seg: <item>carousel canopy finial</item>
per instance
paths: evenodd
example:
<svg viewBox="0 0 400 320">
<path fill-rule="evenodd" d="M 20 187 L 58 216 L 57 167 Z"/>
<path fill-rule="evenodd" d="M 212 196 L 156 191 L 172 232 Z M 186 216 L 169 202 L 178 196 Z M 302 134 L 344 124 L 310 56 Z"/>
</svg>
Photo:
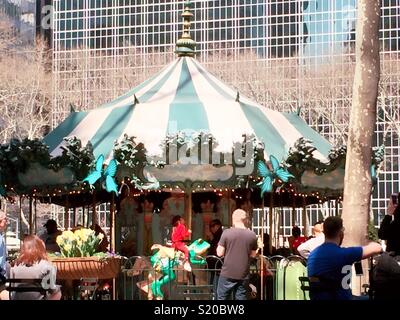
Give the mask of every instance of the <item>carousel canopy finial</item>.
<svg viewBox="0 0 400 320">
<path fill-rule="evenodd" d="M 183 20 L 184 20 L 183 25 L 183 33 L 180 39 L 177 40 L 176 47 L 176 52 L 179 57 L 189 56 L 190 57 L 194 57 L 195 53 L 196 42 L 191 38 L 190 33 L 191 19 L 193 16 L 192 12 L 190 11 L 191 3 L 189 0 L 186 0 L 184 6 L 184 10 L 182 14 Z"/>
</svg>

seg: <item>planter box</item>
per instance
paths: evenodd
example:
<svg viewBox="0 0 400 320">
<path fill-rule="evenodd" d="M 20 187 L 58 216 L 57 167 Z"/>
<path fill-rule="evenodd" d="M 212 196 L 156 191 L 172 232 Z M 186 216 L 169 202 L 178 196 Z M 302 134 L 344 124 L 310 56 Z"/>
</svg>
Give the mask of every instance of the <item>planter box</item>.
<svg viewBox="0 0 400 320">
<path fill-rule="evenodd" d="M 71 280 L 84 278 L 88 278 L 107 279 L 116 278 L 121 268 L 121 258 L 115 257 L 105 259 L 101 259 L 94 257 L 80 257 L 76 258 L 54 258 L 50 261 L 56 266 L 57 270 L 57 279 L 64 280 Z"/>
</svg>

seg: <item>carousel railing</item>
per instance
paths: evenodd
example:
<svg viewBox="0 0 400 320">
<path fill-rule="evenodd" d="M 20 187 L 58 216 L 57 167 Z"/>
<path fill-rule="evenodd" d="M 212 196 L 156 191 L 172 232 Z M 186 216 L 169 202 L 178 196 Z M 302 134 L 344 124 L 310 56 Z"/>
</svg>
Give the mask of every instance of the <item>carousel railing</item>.
<svg viewBox="0 0 400 320">
<path fill-rule="evenodd" d="M 299 256 L 294 255 L 287 257 L 277 255 L 269 257 L 265 256 L 254 258 L 250 265 L 250 286 L 249 299 L 278 300 L 308 300 L 308 292 L 302 289 L 302 284 L 299 278 L 307 276 L 306 272 L 305 259 Z M 173 268 L 176 278 L 163 286 L 164 299 L 185 300 L 216 300 L 216 291 L 219 275 L 223 262 L 221 259 L 215 256 L 206 256 L 207 263 L 202 266 L 193 265 L 191 274 L 186 271 L 180 266 Z M 149 257 L 135 256 L 129 258 L 125 258 L 120 274 L 116 282 L 117 299 L 124 300 L 147 300 L 148 296 L 142 288 L 150 286 L 152 281 L 157 277 L 157 273 L 151 266 Z"/>
</svg>

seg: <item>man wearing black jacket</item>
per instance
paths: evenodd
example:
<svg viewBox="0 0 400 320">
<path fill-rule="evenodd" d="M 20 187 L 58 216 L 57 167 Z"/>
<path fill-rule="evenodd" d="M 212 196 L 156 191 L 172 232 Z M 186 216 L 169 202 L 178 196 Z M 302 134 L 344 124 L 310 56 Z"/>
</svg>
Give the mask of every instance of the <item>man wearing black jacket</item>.
<svg viewBox="0 0 400 320">
<path fill-rule="evenodd" d="M 210 243 L 210 247 L 207 253 L 208 256 L 217 256 L 217 247 L 223 231 L 221 221 L 218 219 L 213 219 L 209 225 L 210 232 L 211 234 L 209 239 L 207 239 Z M 219 272 L 218 270 L 221 269 L 222 265 L 221 260 L 214 257 L 208 257 L 207 260 L 208 269 L 212 270 L 211 271 L 210 278 L 210 284 L 213 284 L 213 289 L 214 295 L 216 295 L 217 285 L 218 284 Z"/>
<path fill-rule="evenodd" d="M 378 234 L 379 238 L 386 241 L 386 252 L 393 252 L 397 255 L 400 255 L 400 211 L 399 198 L 395 207 L 391 198 L 388 210 L 388 214 L 384 218 L 381 223 L 381 225 Z M 399 193 L 398 198 L 400 197 Z"/>
</svg>

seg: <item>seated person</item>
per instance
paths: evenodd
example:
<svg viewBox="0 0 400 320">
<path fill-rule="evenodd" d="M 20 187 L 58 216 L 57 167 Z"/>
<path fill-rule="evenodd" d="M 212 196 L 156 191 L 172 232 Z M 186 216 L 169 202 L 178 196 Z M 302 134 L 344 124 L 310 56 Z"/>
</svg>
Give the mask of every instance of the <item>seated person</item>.
<svg viewBox="0 0 400 320">
<path fill-rule="evenodd" d="M 297 247 L 297 250 L 300 256 L 307 259 L 312 251 L 319 246 L 324 243 L 325 239 L 325 237 L 323 231 L 323 221 L 318 221 L 318 222 L 314 224 L 313 231 L 313 237 L 305 242 L 301 244 Z"/>
<path fill-rule="evenodd" d="M 400 206 L 399 202 L 400 193 L 395 199 L 391 198 L 388 206 L 387 213 L 381 223 L 378 233 L 379 238 L 386 241 L 386 252 L 392 252 L 396 255 L 400 255 Z"/>
<path fill-rule="evenodd" d="M 107 236 L 106 234 L 98 224 L 95 224 L 91 226 L 91 229 L 95 231 L 95 235 L 103 234 L 103 238 L 96 248 L 96 252 L 106 252 L 108 251 L 109 241 L 107 240 Z"/>
<path fill-rule="evenodd" d="M 344 236 L 343 220 L 339 217 L 329 217 L 324 221 L 323 230 L 325 237 L 325 242 L 310 253 L 308 260 L 307 268 L 310 281 L 310 296 L 311 300 L 349 300 L 353 299 L 352 293 L 349 286 L 344 286 L 343 278 L 351 272 L 351 268 L 354 263 L 372 256 L 381 253 L 382 247 L 377 243 L 371 243 L 363 247 L 356 247 L 342 248 L 341 246 Z M 319 283 L 313 284 L 312 277 L 319 279 Z"/>
<path fill-rule="evenodd" d="M 276 248 L 273 246 L 272 246 L 270 251 L 270 237 L 268 233 L 264 233 L 263 238 L 263 255 L 266 256 L 271 256 L 275 254 L 276 254 Z"/>
<path fill-rule="evenodd" d="M 292 235 L 289 239 L 289 242 L 290 248 L 293 254 L 298 254 L 298 253 L 297 249 L 299 245 L 308 240 L 307 239 L 307 238 L 303 236 L 301 236 L 301 231 L 299 227 L 298 226 L 294 226 L 292 229 Z"/>
<path fill-rule="evenodd" d="M 61 300 L 61 292 L 59 286 L 55 286 L 56 271 L 55 267 L 48 261 L 45 245 L 41 239 L 34 235 L 30 235 L 25 238 L 22 244 L 20 254 L 14 265 L 10 271 L 10 279 L 43 279 L 45 284 L 49 286 L 49 289 L 46 294 L 37 291 L 27 292 L 11 292 L 11 300 Z M 14 286 L 32 286 L 36 288 L 41 284 L 27 284 L 21 283 Z"/>
<path fill-rule="evenodd" d="M 212 255 L 217 256 L 216 249 L 217 251 L 218 244 L 222 234 L 223 230 L 221 221 L 218 219 L 214 219 L 209 223 L 209 228 L 210 232 L 209 237 L 207 240 L 210 244 L 210 248 L 208 250 L 207 255 Z"/>
<path fill-rule="evenodd" d="M 47 229 L 43 233 L 39 235 L 39 238 L 45 243 L 46 251 L 51 252 L 58 252 L 61 250 L 56 242 L 57 237 L 63 233 L 58 229 L 57 223 L 54 219 L 49 219 L 43 226 Z"/>
</svg>

